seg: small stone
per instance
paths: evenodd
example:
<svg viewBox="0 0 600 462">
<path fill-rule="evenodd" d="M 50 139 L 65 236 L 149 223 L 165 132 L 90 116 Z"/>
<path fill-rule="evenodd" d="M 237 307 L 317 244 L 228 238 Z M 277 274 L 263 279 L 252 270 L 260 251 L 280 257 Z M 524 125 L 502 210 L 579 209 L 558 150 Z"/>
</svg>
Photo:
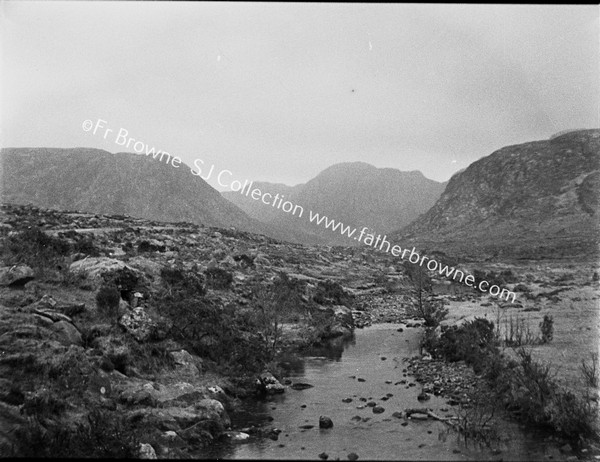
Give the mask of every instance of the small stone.
<svg viewBox="0 0 600 462">
<path fill-rule="evenodd" d="M 324 452 L 320 454 L 319 453 L 318 457 L 323 460 L 327 460 L 329 456 L 327 453 Z"/>
<path fill-rule="evenodd" d="M 373 408 L 373 413 L 378 414 L 382 413 L 386 410 L 381 406 L 376 406 L 374 407 Z"/>
<path fill-rule="evenodd" d="M 353 401 L 352 398 L 345 398 L 341 400 L 343 401 L 341 402 L 347 403 L 351 403 Z"/>
<path fill-rule="evenodd" d="M 295 384 L 291 385 L 291 388 L 295 390 L 303 390 L 314 387 L 313 386 L 313 385 L 307 383 L 303 383 L 297 382 L 299 383 L 293 383 Z"/>
<path fill-rule="evenodd" d="M 349 461 L 354 461 L 358 460 L 359 457 L 358 456 L 356 453 L 349 453 L 347 457 Z"/>
<path fill-rule="evenodd" d="M 417 398 L 420 402 L 429 400 L 430 398 L 430 396 L 424 391 L 420 393 Z"/>
<path fill-rule="evenodd" d="M 324 416 L 320 416 L 319 419 L 319 427 L 323 429 L 328 429 L 333 427 L 333 422 L 331 419 L 331 418 Z"/>
</svg>

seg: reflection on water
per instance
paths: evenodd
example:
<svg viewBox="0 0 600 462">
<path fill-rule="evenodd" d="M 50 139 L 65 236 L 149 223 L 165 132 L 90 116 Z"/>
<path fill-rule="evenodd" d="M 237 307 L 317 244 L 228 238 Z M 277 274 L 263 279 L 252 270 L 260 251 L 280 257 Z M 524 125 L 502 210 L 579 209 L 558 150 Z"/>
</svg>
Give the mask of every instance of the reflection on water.
<svg viewBox="0 0 600 462">
<path fill-rule="evenodd" d="M 329 345 L 311 350 L 304 358 L 290 356 L 282 359 L 282 365 L 290 381 L 310 383 L 314 387 L 300 391 L 288 388 L 284 394 L 246 402 L 242 410 L 231 416 L 236 428 L 265 425 L 283 430 L 276 442 L 270 439 L 253 440 L 244 444 L 224 443 L 209 454 L 197 455 L 203 457 L 250 459 L 315 459 L 321 452 L 327 452 L 330 460 L 338 458 L 346 461 L 348 453 L 355 452 L 361 459 L 414 460 L 457 460 L 544 459 L 545 446 L 540 435 L 526 435 L 518 426 L 511 424 L 504 429 L 505 443 L 499 442 L 500 453 L 473 445 L 466 447 L 443 423 L 430 420 L 421 422 L 398 419 L 391 414 L 412 407 L 424 407 L 416 398 L 422 389 L 406 374 L 403 360 L 418 353 L 418 334 L 416 330 L 397 331 L 397 326 L 385 324 L 358 330 L 353 338 L 336 340 Z M 450 408 L 444 400 L 434 396 L 425 405 L 443 416 L 441 409 Z M 320 415 L 330 416 L 334 423 L 333 429 L 322 430 L 317 427 Z M 365 406 L 367 401 L 372 401 L 383 408 L 383 413 L 374 413 L 372 407 Z"/>
</svg>

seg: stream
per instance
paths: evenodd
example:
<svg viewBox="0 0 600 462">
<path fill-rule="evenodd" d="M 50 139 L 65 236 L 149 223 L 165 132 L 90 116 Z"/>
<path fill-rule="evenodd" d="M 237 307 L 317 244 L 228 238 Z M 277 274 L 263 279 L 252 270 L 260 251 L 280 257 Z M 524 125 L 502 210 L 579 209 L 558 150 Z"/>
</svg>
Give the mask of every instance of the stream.
<svg viewBox="0 0 600 462">
<path fill-rule="evenodd" d="M 345 342 L 284 363 L 290 381 L 312 384 L 312 388 L 297 391 L 287 386 L 284 394 L 270 396 L 263 400 L 248 400 L 240 412 L 230 415 L 235 428 L 266 425 L 282 430 L 277 440 L 252 438 L 245 442 L 221 442 L 208 454 L 204 453 L 197 456 L 223 459 L 318 459 L 319 454 L 327 453 L 329 460 L 348 460 L 348 454 L 355 453 L 360 459 L 409 460 L 535 460 L 548 459 L 544 435 L 532 432 L 512 422 L 502 422 L 503 439 L 493 446 L 493 450 L 471 442 L 466 444 L 443 423 L 432 419 L 421 421 L 393 417 L 392 413 L 409 408 L 429 407 L 439 416 L 451 415 L 455 410 L 446 400 L 435 396 L 421 404 L 417 399 L 422 387 L 404 372 L 406 365 L 402 360 L 418 354 L 419 332 L 416 328 L 397 332 L 399 325 L 379 324 L 362 329 L 357 329 L 353 337 Z M 319 429 L 319 416 L 331 417 L 334 428 Z M 385 409 L 382 413 L 374 413 L 373 408 L 365 405 L 372 400 Z M 300 428 L 311 424 L 313 428 Z"/>
</svg>

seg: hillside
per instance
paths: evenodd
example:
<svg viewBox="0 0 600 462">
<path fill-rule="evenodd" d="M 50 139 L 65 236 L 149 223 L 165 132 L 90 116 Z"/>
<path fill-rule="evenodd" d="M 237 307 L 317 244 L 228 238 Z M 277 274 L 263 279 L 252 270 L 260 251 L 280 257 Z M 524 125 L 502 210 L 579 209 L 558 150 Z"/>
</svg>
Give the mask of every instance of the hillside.
<svg viewBox="0 0 600 462">
<path fill-rule="evenodd" d="M 572 131 L 544 140 L 505 147 L 471 164 L 467 169 L 451 178 L 444 192 L 434 206 L 417 220 L 394 235 L 396 239 L 406 245 L 416 245 L 422 248 L 450 251 L 473 256 L 534 258 L 576 255 L 593 255 L 598 249 L 600 174 L 600 129 Z"/>
<path fill-rule="evenodd" d="M 272 226 L 266 226 L 249 217 L 241 210 L 225 199 L 204 180 L 191 174 L 189 169 L 184 163 L 177 168 L 154 159 L 129 153 L 112 154 L 103 150 L 84 148 L 62 149 L 38 148 L 8 148 L 1 151 L 3 201 L 10 203 L 32 205 L 60 210 L 78 210 L 92 213 L 121 215 L 167 222 L 190 222 L 207 226 L 232 227 L 246 231 L 264 234 L 281 239 L 287 239 L 287 234 Z"/>
</svg>

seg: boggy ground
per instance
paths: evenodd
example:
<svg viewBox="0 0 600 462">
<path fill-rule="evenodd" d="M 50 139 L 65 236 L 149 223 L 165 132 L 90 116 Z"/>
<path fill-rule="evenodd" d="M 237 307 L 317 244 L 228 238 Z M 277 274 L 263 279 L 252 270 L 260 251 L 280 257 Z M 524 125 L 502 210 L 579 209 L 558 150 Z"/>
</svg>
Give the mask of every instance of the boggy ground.
<svg viewBox="0 0 600 462">
<path fill-rule="evenodd" d="M 506 263 L 461 264 L 471 275 L 477 270 L 517 294 L 516 302 L 512 302 L 477 293 L 456 284 L 448 285 L 434 279 L 433 284 L 438 300 L 443 300 L 448 312 L 441 324 L 442 329 L 467 324 L 480 317 L 494 323 L 496 337 L 499 341 L 499 351 L 506 357 L 526 365 L 530 356 L 540 374 L 531 379 L 540 381 L 534 387 L 543 395 L 559 402 L 565 413 L 577 408 L 573 419 L 559 425 L 551 423 L 557 433 L 547 438 L 561 442 L 561 452 L 553 457 L 576 459 L 591 459 L 600 453 L 598 442 L 598 333 L 600 329 L 598 266 L 596 261 L 580 259 L 550 261 L 514 261 Z M 423 356 L 411 358 L 408 369 L 424 387 L 426 392 L 445 397 L 453 404 L 464 407 L 463 414 L 475 408 L 481 409 L 481 401 L 489 400 L 493 394 L 483 377 L 474 373 L 472 368 L 463 361 L 449 363 L 442 358 L 431 358 L 428 351 L 423 351 Z M 573 421 L 585 413 L 593 422 L 595 414 L 595 434 L 582 440 Z M 549 316 L 552 320 L 552 334 L 549 340 L 543 341 L 540 323 Z M 551 422 L 557 419 L 554 404 L 550 402 L 542 406 L 551 418 Z M 379 303 L 370 303 L 375 312 L 374 317 L 381 317 L 381 299 Z M 565 391 L 560 395 L 553 394 L 552 390 L 543 391 L 546 386 L 559 387 Z M 578 397 L 577 404 L 563 404 L 566 396 L 570 401 L 573 395 Z M 526 389 L 532 383 L 522 380 L 523 385 Z M 526 396 L 523 388 L 516 390 L 517 396 L 521 392 Z M 509 397 L 505 401 L 519 400 Z M 564 439 L 563 433 L 568 433 L 569 437 Z M 541 373 L 547 369 L 548 375 Z"/>
</svg>

